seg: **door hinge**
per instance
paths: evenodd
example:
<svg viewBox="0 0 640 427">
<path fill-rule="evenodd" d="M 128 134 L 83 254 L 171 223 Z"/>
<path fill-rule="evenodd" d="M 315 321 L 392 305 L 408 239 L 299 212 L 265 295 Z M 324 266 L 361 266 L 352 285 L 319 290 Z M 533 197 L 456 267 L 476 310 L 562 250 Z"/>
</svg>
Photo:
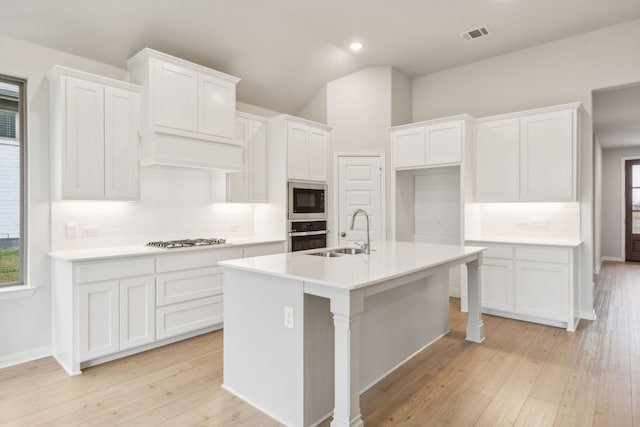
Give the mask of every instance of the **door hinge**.
<svg viewBox="0 0 640 427">
<path fill-rule="evenodd" d="M 382 176 L 382 167 L 379 167 L 379 176 Z"/>
</svg>

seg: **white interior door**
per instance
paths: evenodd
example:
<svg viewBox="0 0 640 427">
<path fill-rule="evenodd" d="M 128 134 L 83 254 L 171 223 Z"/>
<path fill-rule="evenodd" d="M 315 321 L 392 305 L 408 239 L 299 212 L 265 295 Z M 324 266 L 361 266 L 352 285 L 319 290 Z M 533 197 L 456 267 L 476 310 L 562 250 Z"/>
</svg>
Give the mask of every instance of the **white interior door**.
<svg viewBox="0 0 640 427">
<path fill-rule="evenodd" d="M 365 241 L 366 222 L 365 217 L 361 214 L 356 217 L 354 230 L 350 230 L 353 212 L 357 209 L 363 209 L 368 213 L 370 224 L 370 238 L 372 242 L 385 237 L 384 228 L 382 200 L 383 179 L 382 172 L 382 160 L 380 156 L 339 156 L 338 161 L 338 181 L 337 185 L 338 199 L 338 241 L 339 245 L 351 244 L 357 242 L 361 243 Z M 371 246 L 375 247 L 375 243 Z"/>
</svg>

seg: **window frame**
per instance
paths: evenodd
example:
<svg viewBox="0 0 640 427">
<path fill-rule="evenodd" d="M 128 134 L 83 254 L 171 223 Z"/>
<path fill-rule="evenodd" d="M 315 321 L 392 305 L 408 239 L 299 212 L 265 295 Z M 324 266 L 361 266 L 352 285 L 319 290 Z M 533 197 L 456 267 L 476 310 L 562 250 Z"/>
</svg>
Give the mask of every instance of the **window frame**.
<svg viewBox="0 0 640 427">
<path fill-rule="evenodd" d="M 19 213 L 20 220 L 19 231 L 20 235 L 19 242 L 19 280 L 16 282 L 8 282 L 0 283 L 0 291 L 11 287 L 18 288 L 24 287 L 28 282 L 28 258 L 27 254 L 28 246 L 28 168 L 27 131 L 27 99 L 26 95 L 27 87 L 27 79 L 0 74 L 0 81 L 15 85 L 19 87 L 18 103 L 18 117 L 16 126 L 16 130 L 18 137 L 16 140 L 19 146 L 20 166 L 20 199 L 19 203 L 20 215 Z"/>
</svg>

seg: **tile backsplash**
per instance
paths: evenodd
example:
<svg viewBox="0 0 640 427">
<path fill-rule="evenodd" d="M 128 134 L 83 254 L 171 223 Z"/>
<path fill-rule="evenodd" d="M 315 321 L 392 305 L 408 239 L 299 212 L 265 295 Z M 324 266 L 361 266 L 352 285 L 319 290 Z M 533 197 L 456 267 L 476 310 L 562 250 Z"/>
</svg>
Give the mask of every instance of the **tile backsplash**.
<svg viewBox="0 0 640 427">
<path fill-rule="evenodd" d="M 510 238 L 514 237 L 540 239 L 580 239 L 580 214 L 579 203 L 573 202 L 571 203 L 470 203 L 465 205 L 465 239 L 500 238 Z"/>
<path fill-rule="evenodd" d="M 114 201 L 55 201 L 51 206 L 52 250 L 67 250 L 142 244 L 154 240 L 205 237 L 246 237 L 254 234 L 254 207 L 250 204 L 223 203 L 211 204 L 211 182 L 210 173 L 206 171 L 154 168 L 141 168 L 141 201 L 130 202 Z"/>
</svg>

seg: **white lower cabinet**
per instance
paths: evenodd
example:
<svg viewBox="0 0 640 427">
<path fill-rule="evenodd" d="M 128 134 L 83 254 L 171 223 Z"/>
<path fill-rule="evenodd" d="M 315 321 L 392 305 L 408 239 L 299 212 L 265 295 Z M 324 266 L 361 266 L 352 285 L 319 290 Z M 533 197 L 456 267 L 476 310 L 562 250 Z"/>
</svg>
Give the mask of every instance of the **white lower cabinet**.
<svg viewBox="0 0 640 427">
<path fill-rule="evenodd" d="M 104 356 L 119 351 L 119 287 L 117 281 L 111 281 L 79 286 L 79 360 L 83 361 Z"/>
<path fill-rule="evenodd" d="M 119 291 L 120 295 L 119 299 L 120 309 L 119 317 L 120 321 L 120 351 L 151 343 L 156 340 L 155 329 L 155 282 L 153 276 L 145 276 L 143 277 L 133 278 L 120 281 Z"/>
<path fill-rule="evenodd" d="M 481 271 L 482 277 L 481 297 L 482 307 L 498 310 L 510 311 L 514 311 L 514 305 L 513 266 L 513 262 L 509 260 L 490 258 L 483 258 L 483 262 Z"/>
<path fill-rule="evenodd" d="M 168 338 L 197 330 L 221 324 L 223 321 L 223 297 L 221 293 L 220 295 L 157 308 L 157 339 L 163 339 Z"/>
<path fill-rule="evenodd" d="M 223 273 L 218 261 L 284 252 L 284 243 L 280 241 L 240 246 L 211 248 L 195 251 L 168 251 L 163 254 L 136 256 L 86 261 L 71 261 L 54 259 L 52 263 L 53 282 L 52 291 L 53 355 L 70 374 L 79 374 L 81 366 L 88 366 L 220 328 L 223 323 Z"/>
<path fill-rule="evenodd" d="M 516 268 L 515 311 L 521 314 L 559 321 L 566 321 L 568 305 L 568 289 L 569 279 L 568 274 L 569 270 L 568 265 L 530 261 L 517 261 L 515 263 Z"/>
<path fill-rule="evenodd" d="M 577 249 L 573 247 L 558 247 L 535 245 L 521 245 L 488 243 L 480 241 L 466 242 L 468 244 L 487 247 L 481 267 L 481 300 L 484 313 L 513 318 L 567 328 L 574 331 L 578 318 L 575 307 L 578 298 L 577 289 Z"/>
</svg>

